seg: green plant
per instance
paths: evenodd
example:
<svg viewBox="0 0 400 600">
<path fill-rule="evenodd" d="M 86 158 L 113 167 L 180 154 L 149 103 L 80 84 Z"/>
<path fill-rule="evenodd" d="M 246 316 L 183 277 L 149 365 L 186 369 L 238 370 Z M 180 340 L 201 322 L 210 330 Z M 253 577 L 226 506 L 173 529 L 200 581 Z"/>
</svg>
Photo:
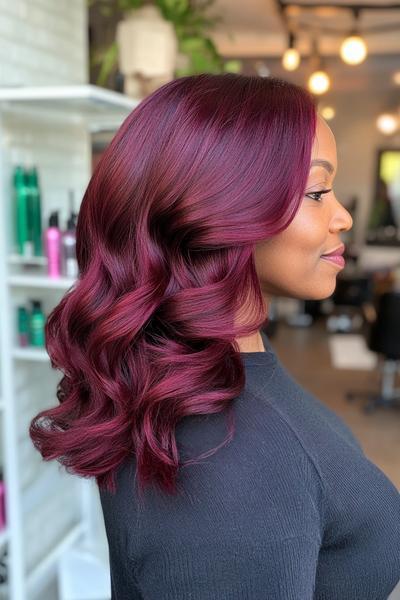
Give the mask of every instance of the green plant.
<svg viewBox="0 0 400 600">
<path fill-rule="evenodd" d="M 214 0 L 155 0 L 151 1 L 141 0 L 88 0 L 89 7 L 97 4 L 102 15 L 109 17 L 117 12 L 123 14 L 139 8 L 145 4 L 152 4 L 158 7 L 164 18 L 173 23 L 178 42 L 178 51 L 188 57 L 188 63 L 186 67 L 176 69 L 175 73 L 176 77 L 206 72 L 210 73 L 233 72 L 239 72 L 241 68 L 241 60 L 225 60 L 220 56 L 212 39 L 207 35 L 207 31 L 223 20 L 219 16 L 212 18 L 206 15 L 206 10 L 214 4 Z M 97 85 L 104 85 L 109 75 L 116 66 L 118 59 L 118 49 L 115 39 L 111 45 L 97 53 L 92 60 L 92 64 L 101 64 L 97 81 Z"/>
</svg>

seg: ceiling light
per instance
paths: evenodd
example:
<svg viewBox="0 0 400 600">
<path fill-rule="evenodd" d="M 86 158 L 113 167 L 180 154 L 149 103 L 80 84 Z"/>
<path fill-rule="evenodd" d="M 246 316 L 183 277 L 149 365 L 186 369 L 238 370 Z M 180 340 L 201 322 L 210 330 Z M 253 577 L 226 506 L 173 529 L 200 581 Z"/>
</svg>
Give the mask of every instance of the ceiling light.
<svg viewBox="0 0 400 600">
<path fill-rule="evenodd" d="M 330 79 L 325 69 L 325 65 L 324 61 L 319 53 L 317 39 L 314 35 L 312 39 L 311 45 L 310 66 L 311 74 L 308 80 L 308 89 L 314 94 L 320 95 L 325 93 L 330 87 Z"/>
<path fill-rule="evenodd" d="M 388 113 L 383 113 L 377 118 L 376 123 L 377 127 L 381 133 L 387 135 L 391 135 L 396 131 L 399 126 L 399 119 L 395 115 Z"/>
<path fill-rule="evenodd" d="M 293 48 L 286 49 L 282 58 L 282 64 L 285 69 L 289 71 L 292 71 L 297 69 L 299 65 L 300 61 L 300 56 L 298 50 Z"/>
<path fill-rule="evenodd" d="M 319 95 L 325 93 L 330 87 L 330 79 L 328 75 L 325 71 L 321 70 L 317 70 L 312 73 L 308 80 L 308 87 L 311 92 Z"/>
<path fill-rule="evenodd" d="M 282 58 L 282 65 L 285 69 L 289 71 L 293 71 L 297 69 L 299 65 L 300 61 L 300 55 L 298 51 L 294 46 L 295 41 L 295 37 L 293 33 L 289 31 L 289 36 L 288 47 L 285 51 Z"/>
<path fill-rule="evenodd" d="M 333 106 L 324 106 L 320 111 L 320 112 L 322 116 L 325 120 L 332 120 L 335 116 L 336 112 Z"/>
<path fill-rule="evenodd" d="M 392 78 L 393 82 L 397 85 L 400 85 L 400 71 L 397 71 L 393 73 Z"/>
<path fill-rule="evenodd" d="M 359 64 L 363 62 L 367 55 L 367 47 L 362 37 L 358 35 L 351 35 L 344 40 L 341 45 L 340 50 L 340 55 L 344 62 L 351 65 L 355 65 Z"/>
<path fill-rule="evenodd" d="M 354 21 L 354 25 L 349 35 L 342 43 L 340 49 L 340 54 L 343 61 L 350 65 L 357 65 L 363 62 L 367 55 L 367 47 L 365 42 L 359 34 L 358 27 L 359 14 L 360 10 L 357 6 L 352 8 Z"/>
</svg>

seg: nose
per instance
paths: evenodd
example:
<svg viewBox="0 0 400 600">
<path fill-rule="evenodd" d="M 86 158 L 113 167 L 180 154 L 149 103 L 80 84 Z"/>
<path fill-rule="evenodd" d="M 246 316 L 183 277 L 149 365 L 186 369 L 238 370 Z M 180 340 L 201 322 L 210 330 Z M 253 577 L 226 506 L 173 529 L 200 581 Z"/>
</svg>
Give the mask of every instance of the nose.
<svg viewBox="0 0 400 600">
<path fill-rule="evenodd" d="M 331 220 L 330 225 L 330 229 L 332 232 L 343 231 L 347 231 L 351 229 L 353 225 L 353 220 L 351 215 L 347 209 L 336 199 L 336 203 Z"/>
</svg>

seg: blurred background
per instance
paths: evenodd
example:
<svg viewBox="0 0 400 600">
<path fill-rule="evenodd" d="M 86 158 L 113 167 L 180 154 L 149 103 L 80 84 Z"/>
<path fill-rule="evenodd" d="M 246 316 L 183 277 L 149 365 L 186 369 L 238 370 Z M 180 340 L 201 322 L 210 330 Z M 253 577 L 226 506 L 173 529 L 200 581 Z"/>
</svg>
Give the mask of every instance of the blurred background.
<svg viewBox="0 0 400 600">
<path fill-rule="evenodd" d="M 44 345 L 44 326 L 47 316 L 76 279 L 75 228 L 79 206 L 94 166 L 122 121 L 144 97 L 168 81 L 187 74 L 233 72 L 285 78 L 310 89 L 336 138 L 339 161 L 334 192 L 353 215 L 354 228 L 344 236 L 346 267 L 337 275 L 337 286 L 331 297 L 319 302 L 274 297 L 264 329 L 282 362 L 300 383 L 338 414 L 351 428 L 368 457 L 400 488 L 400 3 L 284 2 L 277 0 L 205 0 L 96 0 L 0 0 L 0 433 L 0 597 L 15 600 L 105 600 L 111 598 L 107 544 L 95 483 L 66 474 L 57 464 L 44 463 L 30 441 L 27 428 L 33 415 L 56 403 L 55 390 L 61 374 L 52 371 Z M 398 587 L 389 598 L 400 598 Z"/>
</svg>

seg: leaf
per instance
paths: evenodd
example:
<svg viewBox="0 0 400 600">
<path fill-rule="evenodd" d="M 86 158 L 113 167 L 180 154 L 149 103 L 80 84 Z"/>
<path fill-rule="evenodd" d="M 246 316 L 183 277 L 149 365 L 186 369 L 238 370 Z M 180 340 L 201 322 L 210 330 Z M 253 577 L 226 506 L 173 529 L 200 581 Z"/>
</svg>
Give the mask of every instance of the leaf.
<svg viewBox="0 0 400 600">
<path fill-rule="evenodd" d="M 192 36 L 190 37 L 186 37 L 182 40 L 181 44 L 181 48 L 184 53 L 187 53 L 197 51 L 203 49 L 205 46 L 205 39 L 197 36 Z"/>
<path fill-rule="evenodd" d="M 104 85 L 110 73 L 114 67 L 117 62 L 118 54 L 118 47 L 116 41 L 111 44 L 111 45 L 105 52 L 103 56 L 102 63 L 99 74 L 97 80 L 97 85 Z"/>
<path fill-rule="evenodd" d="M 233 59 L 225 62 L 223 66 L 225 72 L 240 73 L 242 69 L 242 61 Z"/>
<path fill-rule="evenodd" d="M 119 10 L 124 11 L 122 12 L 137 9 L 141 7 L 143 3 L 143 0 L 117 0 L 117 2 Z"/>
</svg>

